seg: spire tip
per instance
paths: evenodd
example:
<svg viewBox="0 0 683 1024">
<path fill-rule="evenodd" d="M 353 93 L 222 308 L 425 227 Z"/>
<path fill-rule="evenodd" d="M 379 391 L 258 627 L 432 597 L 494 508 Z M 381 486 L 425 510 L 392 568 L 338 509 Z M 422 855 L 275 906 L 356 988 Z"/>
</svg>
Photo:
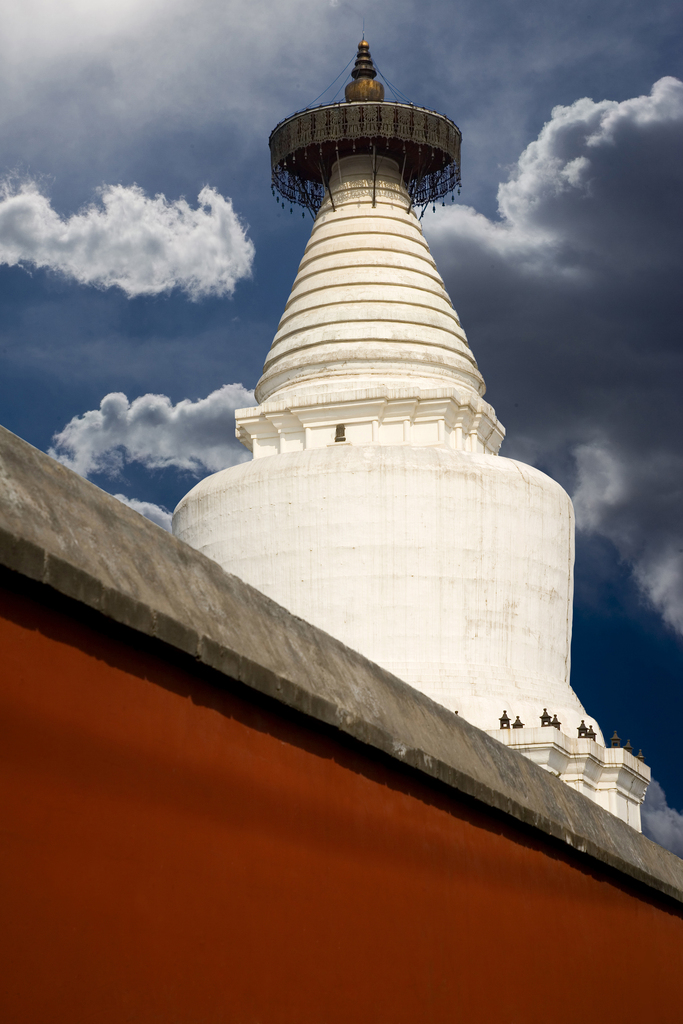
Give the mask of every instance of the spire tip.
<svg viewBox="0 0 683 1024">
<path fill-rule="evenodd" d="M 373 80 L 377 77 L 377 72 L 371 57 L 368 42 L 363 35 L 363 39 L 359 42 L 356 60 L 351 76 L 353 81 L 346 86 L 345 97 L 347 102 L 382 102 L 384 98 L 384 88 L 382 84 Z"/>
</svg>

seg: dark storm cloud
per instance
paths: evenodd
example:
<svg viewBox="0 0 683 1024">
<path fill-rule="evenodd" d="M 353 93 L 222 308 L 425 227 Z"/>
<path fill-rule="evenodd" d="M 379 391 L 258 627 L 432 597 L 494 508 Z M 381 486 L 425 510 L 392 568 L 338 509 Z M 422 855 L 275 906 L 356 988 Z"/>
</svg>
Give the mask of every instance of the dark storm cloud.
<svg viewBox="0 0 683 1024">
<path fill-rule="evenodd" d="M 680 228 L 683 218 L 683 83 L 667 77 L 656 83 L 650 94 L 622 102 L 582 100 L 553 111 L 552 118 L 522 154 L 510 178 L 499 190 L 499 219 L 493 221 L 464 206 L 443 210 L 427 224 L 429 241 L 488 381 L 490 397 L 509 431 L 503 453 L 543 465 L 573 488 L 579 528 L 605 535 L 631 565 L 644 592 L 670 625 L 683 634 L 683 460 L 678 450 L 683 423 L 680 386 L 683 363 L 681 337 L 683 262 Z"/>
</svg>

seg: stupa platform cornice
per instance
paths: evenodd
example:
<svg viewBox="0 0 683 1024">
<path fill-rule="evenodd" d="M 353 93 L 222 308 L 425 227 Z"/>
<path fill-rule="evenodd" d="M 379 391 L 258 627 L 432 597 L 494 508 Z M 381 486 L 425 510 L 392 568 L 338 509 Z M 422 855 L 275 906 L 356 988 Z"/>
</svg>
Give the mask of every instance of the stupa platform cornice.
<svg viewBox="0 0 683 1024">
<path fill-rule="evenodd" d="M 381 387 L 316 394 L 293 395 L 236 411 L 236 436 L 257 458 L 312 448 L 322 448 L 340 441 L 355 444 L 410 445 L 419 447 L 442 446 L 458 451 L 497 455 L 506 432 L 491 405 L 465 389 L 447 388 L 426 389 Z"/>
<path fill-rule="evenodd" d="M 636 831 L 641 831 L 640 809 L 651 778 L 651 769 L 626 749 L 607 747 L 592 739 L 572 737 L 556 728 L 532 728 L 487 730 L 488 734 L 508 746 L 519 751 L 535 763 L 631 825 Z"/>
</svg>

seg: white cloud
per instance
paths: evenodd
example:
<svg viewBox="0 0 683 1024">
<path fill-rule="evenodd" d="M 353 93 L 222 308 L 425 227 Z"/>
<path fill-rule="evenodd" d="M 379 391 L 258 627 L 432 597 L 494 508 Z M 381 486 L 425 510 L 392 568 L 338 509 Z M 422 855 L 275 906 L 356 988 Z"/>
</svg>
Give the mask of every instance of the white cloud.
<svg viewBox="0 0 683 1024">
<path fill-rule="evenodd" d="M 253 393 L 239 384 L 225 385 L 208 396 L 195 402 L 186 399 L 174 405 L 166 395 L 145 394 L 130 402 L 123 393 L 110 393 L 103 398 L 99 408 L 73 418 L 53 439 L 54 445 L 48 453 L 84 477 L 99 473 L 117 477 L 126 463 L 138 463 L 149 469 L 177 468 L 199 475 L 219 470 L 246 460 L 249 454 L 235 439 L 234 409 L 254 405 Z"/>
<path fill-rule="evenodd" d="M 165 530 L 171 533 L 172 525 L 172 514 L 165 507 L 157 505 L 153 503 L 127 497 L 120 493 L 113 496 L 118 500 Z"/>
<path fill-rule="evenodd" d="M 670 626 L 683 635 L 683 459 L 679 452 L 683 410 L 680 399 L 683 256 L 679 229 L 683 216 L 683 83 L 669 76 L 655 83 L 650 94 L 621 102 L 585 99 L 553 110 L 551 119 L 523 153 L 498 193 L 500 219 L 492 220 L 467 207 L 446 208 L 426 222 L 426 234 L 482 365 L 494 405 L 500 394 L 509 396 L 508 408 L 498 409 L 509 431 L 502 454 L 533 460 L 574 489 L 578 527 L 608 539 L 632 567 L 635 581 Z"/>
<path fill-rule="evenodd" d="M 643 831 L 648 838 L 671 851 L 679 857 L 683 857 L 683 814 L 668 806 L 665 793 L 660 784 L 653 779 L 648 789 L 641 811 Z"/>
<path fill-rule="evenodd" d="M 48 268 L 83 283 L 101 288 L 120 287 L 129 297 L 160 294 L 178 287 L 194 300 L 209 296 L 232 295 L 237 281 L 250 275 L 255 249 L 230 201 L 207 186 L 199 193 L 199 206 L 194 210 L 183 198 L 169 203 L 162 194 L 150 199 L 139 187 L 103 186 L 98 202 L 63 220 L 34 181 L 14 184 L 8 179 L 0 187 L 0 263 L 11 265 L 22 264 Z"/>
</svg>

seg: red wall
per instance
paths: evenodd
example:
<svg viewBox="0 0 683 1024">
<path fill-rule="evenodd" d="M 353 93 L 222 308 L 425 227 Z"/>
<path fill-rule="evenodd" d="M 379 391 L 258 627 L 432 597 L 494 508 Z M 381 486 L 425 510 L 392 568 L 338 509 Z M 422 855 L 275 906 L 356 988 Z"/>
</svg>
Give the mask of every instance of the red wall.
<svg viewBox="0 0 683 1024">
<path fill-rule="evenodd" d="M 1 707 L 2 899 L 0 1017 L 4 1024 L 125 1024 L 131 1022 L 174 1024 L 313 1024 L 485 1022 L 562 1024 L 606 1016 L 662 1024 L 683 1019 L 679 989 L 683 968 L 683 916 L 674 905 L 648 897 L 515 828 L 289 716 L 271 712 L 157 656 L 13 593 L 0 595 Z"/>
</svg>

